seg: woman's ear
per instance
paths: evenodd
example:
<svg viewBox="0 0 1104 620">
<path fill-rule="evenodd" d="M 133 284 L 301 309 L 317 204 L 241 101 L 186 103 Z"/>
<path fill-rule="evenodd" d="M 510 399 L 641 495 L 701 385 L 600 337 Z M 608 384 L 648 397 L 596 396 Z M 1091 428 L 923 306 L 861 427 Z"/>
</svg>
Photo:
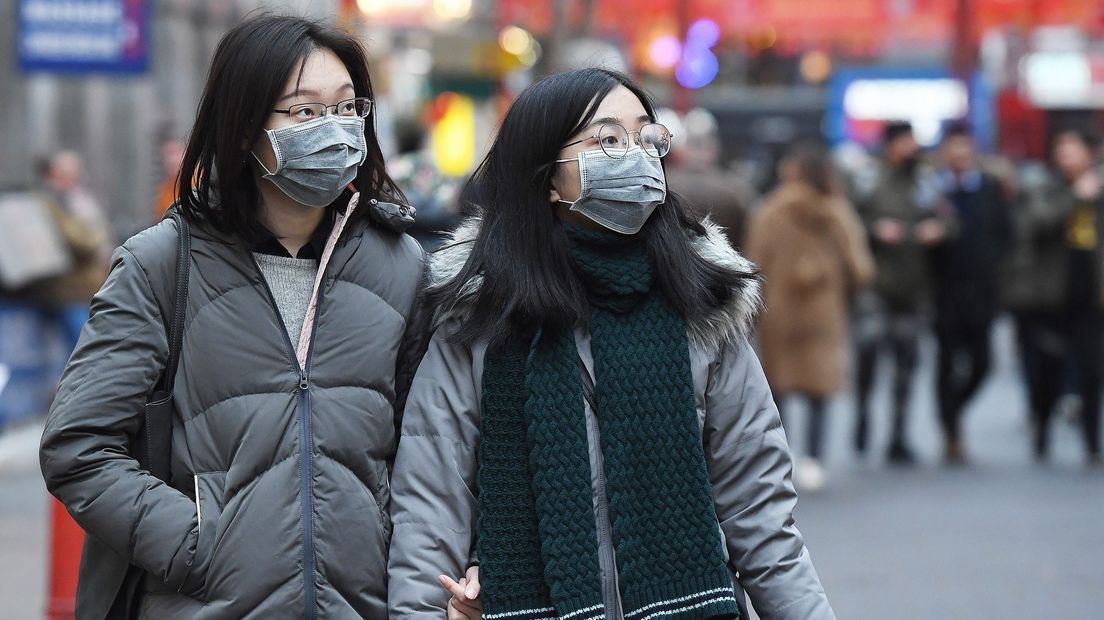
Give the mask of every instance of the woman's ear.
<svg viewBox="0 0 1104 620">
<path fill-rule="evenodd" d="M 550 203 L 554 205 L 560 203 L 561 199 L 561 196 L 558 191 L 554 187 L 550 187 L 550 191 L 549 193 L 550 199 Z"/>
</svg>

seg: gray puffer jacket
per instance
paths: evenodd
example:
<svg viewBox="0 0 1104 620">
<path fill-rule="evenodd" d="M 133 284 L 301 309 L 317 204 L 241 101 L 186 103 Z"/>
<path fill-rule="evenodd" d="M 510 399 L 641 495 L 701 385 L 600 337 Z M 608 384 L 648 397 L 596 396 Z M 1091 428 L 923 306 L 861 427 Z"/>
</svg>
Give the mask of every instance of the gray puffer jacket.
<svg viewBox="0 0 1104 620">
<path fill-rule="evenodd" d="M 764 373 L 746 338 L 760 302 L 758 286 L 750 283 L 735 294 L 731 302 L 703 320 L 690 325 L 692 370 L 703 442 L 714 494 L 719 529 L 738 591 L 745 590 L 763 619 L 821 620 L 835 618 L 792 515 L 797 498 L 790 480 L 792 457 Z M 473 562 L 477 509 L 477 455 L 481 422 L 480 394 L 486 346 L 466 347 L 448 342 L 447 335 L 464 316 L 465 307 L 438 318 L 438 326 L 411 388 L 392 481 L 394 535 L 390 554 L 388 602 L 392 618 L 444 618 L 449 594 L 436 582 L 438 573 L 459 577 Z M 586 403 L 591 472 L 605 605 L 614 620 L 622 618 L 597 421 Z M 468 221 L 431 259 L 431 283 L 453 278 L 466 260 L 480 222 Z M 707 223 L 708 235 L 695 241 L 697 252 L 713 262 L 747 270 L 751 265 L 733 250 L 718 227 Z M 580 354 L 593 377 L 589 334 L 581 328 L 575 332 Z"/>
<path fill-rule="evenodd" d="M 110 277 L 93 301 L 92 316 L 63 377 L 42 438 L 41 464 L 48 487 L 89 534 L 148 572 L 142 618 L 176 618 L 386 618 L 386 556 L 390 537 L 388 471 L 396 446 L 396 399 L 402 399 L 402 348 L 417 349 L 408 330 L 426 259 L 415 240 L 353 217 L 338 239 L 321 283 L 312 347 L 303 369 L 249 248 L 194 224 L 185 336 L 176 381 L 171 487 L 145 473 L 126 452 L 127 436 L 137 430 L 146 398 L 168 357 L 162 293 L 173 281 L 177 235 L 175 222 L 167 221 L 132 238 L 115 253 Z"/>
</svg>

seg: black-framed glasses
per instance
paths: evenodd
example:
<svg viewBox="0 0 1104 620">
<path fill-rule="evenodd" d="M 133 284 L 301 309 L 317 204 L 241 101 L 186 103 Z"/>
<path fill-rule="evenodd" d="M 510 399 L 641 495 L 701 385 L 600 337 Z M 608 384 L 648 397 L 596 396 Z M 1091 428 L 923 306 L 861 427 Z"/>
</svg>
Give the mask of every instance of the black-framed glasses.
<svg viewBox="0 0 1104 620">
<path fill-rule="evenodd" d="M 631 132 L 619 123 L 608 123 L 602 125 L 597 133 L 567 144 L 563 148 L 569 147 L 593 139 L 597 139 L 599 145 L 606 155 L 615 159 L 624 157 L 634 142 L 642 148 L 647 155 L 656 158 L 662 158 L 670 152 L 673 136 L 665 125 L 658 123 L 649 123 L 644 125 L 637 131 Z"/>
<path fill-rule="evenodd" d="M 285 109 L 272 109 L 273 112 L 288 114 L 292 120 L 298 123 L 306 122 L 332 114 L 343 117 L 355 117 L 366 118 L 370 114 L 372 107 L 372 100 L 365 97 L 358 97 L 341 101 L 333 105 L 328 105 L 321 103 L 305 103 L 293 105 Z"/>
</svg>

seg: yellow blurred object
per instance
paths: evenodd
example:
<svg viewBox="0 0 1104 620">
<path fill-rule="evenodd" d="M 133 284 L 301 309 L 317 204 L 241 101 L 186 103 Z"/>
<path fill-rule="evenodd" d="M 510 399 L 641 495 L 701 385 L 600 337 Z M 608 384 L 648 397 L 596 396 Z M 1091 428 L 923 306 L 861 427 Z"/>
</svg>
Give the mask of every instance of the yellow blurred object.
<svg viewBox="0 0 1104 620">
<path fill-rule="evenodd" d="M 467 18 L 470 15 L 472 7 L 472 0 L 433 0 L 433 9 L 437 16 L 446 20 L 459 20 Z"/>
<path fill-rule="evenodd" d="M 1080 250 L 1094 250 L 1097 244 L 1097 232 L 1095 224 L 1095 210 L 1092 204 L 1078 206 L 1071 219 L 1067 231 L 1067 241 L 1070 247 Z"/>
<path fill-rule="evenodd" d="M 473 165 L 475 153 L 475 108 L 473 100 L 469 97 L 452 93 L 444 93 L 438 98 L 447 102 L 442 116 L 431 132 L 431 145 L 433 161 L 442 174 L 449 176 L 461 176 L 467 173 Z"/>
<path fill-rule="evenodd" d="M 362 12 L 368 15 L 373 15 L 383 12 L 387 7 L 387 0 L 357 0 L 357 6 Z"/>
<path fill-rule="evenodd" d="M 177 186 L 177 178 L 170 177 L 164 180 L 160 185 L 158 189 L 156 201 L 154 207 L 154 212 L 156 220 L 160 220 L 175 201 Z"/>
<path fill-rule="evenodd" d="M 501 31 L 499 38 L 499 43 L 503 50 L 509 53 L 519 57 L 531 50 L 535 42 L 532 36 L 528 31 L 516 26 L 509 26 Z"/>
<path fill-rule="evenodd" d="M 777 43 L 778 37 L 777 30 L 772 26 L 768 25 L 760 31 L 752 35 L 749 39 L 751 45 L 761 50 L 771 49 Z"/>
<path fill-rule="evenodd" d="M 814 50 L 805 53 L 800 62 L 800 71 L 802 76 L 807 82 L 815 84 L 822 83 L 827 80 L 831 73 L 832 69 L 832 60 L 826 52 L 819 50 Z"/>
</svg>

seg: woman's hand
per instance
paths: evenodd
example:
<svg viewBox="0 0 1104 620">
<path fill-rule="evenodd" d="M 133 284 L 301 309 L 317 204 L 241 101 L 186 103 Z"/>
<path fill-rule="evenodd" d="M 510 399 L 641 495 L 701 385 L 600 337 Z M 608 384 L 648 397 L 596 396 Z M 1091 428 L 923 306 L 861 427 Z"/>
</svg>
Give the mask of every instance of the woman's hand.
<svg viewBox="0 0 1104 620">
<path fill-rule="evenodd" d="M 448 620 L 482 620 L 482 605 L 479 599 L 480 586 L 478 574 L 479 570 L 477 565 L 467 569 L 467 575 L 458 582 L 443 574 L 438 577 L 440 583 L 452 596 L 448 604 Z"/>
</svg>

